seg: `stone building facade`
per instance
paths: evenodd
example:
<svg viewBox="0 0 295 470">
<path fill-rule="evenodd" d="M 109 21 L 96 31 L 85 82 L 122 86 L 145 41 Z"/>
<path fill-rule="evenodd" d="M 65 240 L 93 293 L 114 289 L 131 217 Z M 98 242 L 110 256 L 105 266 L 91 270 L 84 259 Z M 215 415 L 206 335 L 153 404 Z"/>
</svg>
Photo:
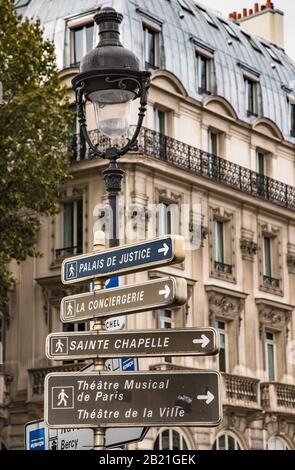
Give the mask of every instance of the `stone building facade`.
<svg viewBox="0 0 295 470">
<path fill-rule="evenodd" d="M 184 234 L 187 244 L 187 257 L 182 264 L 123 277 L 121 282 L 130 284 L 170 274 L 186 278 L 188 286 L 188 304 L 174 311 L 162 310 L 126 316 L 126 328 L 133 329 L 214 326 L 219 330 L 221 349 L 219 357 L 139 359 L 140 370 L 219 369 L 222 375 L 223 420 L 218 428 L 159 428 L 151 428 L 142 442 L 129 446 L 140 449 L 166 448 L 215 449 L 295 449 L 295 327 L 294 323 L 295 289 L 295 96 L 294 81 L 295 65 L 276 41 L 276 31 L 267 30 L 268 38 L 264 39 L 246 31 L 235 13 L 229 20 L 190 0 L 123 0 L 103 1 L 95 0 L 51 1 L 31 0 L 17 3 L 18 10 L 33 20 L 39 15 L 44 25 L 46 35 L 55 41 L 61 81 L 68 86 L 70 98 L 74 100 L 70 84 L 83 54 L 97 42 L 97 33 L 92 22 L 93 13 L 100 6 L 111 5 L 124 14 L 122 37 L 124 45 L 132 49 L 152 72 L 147 114 L 138 142 L 138 148 L 122 158 L 121 165 L 125 173 L 120 203 L 121 243 L 158 236 L 167 233 Z M 88 285 L 62 286 L 60 279 L 60 263 L 66 256 L 92 250 L 94 229 L 108 229 L 108 209 L 102 174 L 106 162 L 88 159 L 88 150 L 73 119 L 73 136 L 70 143 L 72 178 L 62 192 L 62 213 L 51 219 L 44 219 L 38 237 L 38 248 L 45 256 L 13 266 L 17 281 L 7 309 L 1 316 L 1 340 L 3 348 L 3 364 L 0 376 L 0 437 L 2 448 L 23 448 L 24 423 L 43 416 L 43 381 L 47 372 L 79 370 L 84 364 L 52 362 L 45 358 L 44 345 L 47 334 L 64 330 L 59 317 L 59 303 L 63 296 L 89 289 Z M 255 22 L 261 15 L 269 25 L 269 15 L 283 15 L 268 2 L 260 11 L 252 12 Z M 75 329 L 89 329 L 89 324 L 75 325 Z M 94 119 L 90 116 L 88 128 L 95 129 Z M 92 138 L 97 139 L 97 132 L 92 130 Z"/>
</svg>

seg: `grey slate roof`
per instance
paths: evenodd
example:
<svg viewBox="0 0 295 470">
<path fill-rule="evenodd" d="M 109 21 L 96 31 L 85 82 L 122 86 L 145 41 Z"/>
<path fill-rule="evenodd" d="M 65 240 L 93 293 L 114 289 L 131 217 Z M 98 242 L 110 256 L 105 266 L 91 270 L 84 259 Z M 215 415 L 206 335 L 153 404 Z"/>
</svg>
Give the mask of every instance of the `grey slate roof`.
<svg viewBox="0 0 295 470">
<path fill-rule="evenodd" d="M 239 61 L 246 64 L 260 75 L 262 110 L 262 116 L 275 122 L 287 140 L 295 144 L 295 138 L 290 137 L 290 129 L 286 90 L 282 89 L 282 85 L 290 89 L 295 88 L 295 65 L 283 50 L 271 45 L 281 63 L 273 60 L 262 44 L 267 42 L 255 37 L 262 53 L 255 50 L 243 34 L 241 28 L 227 19 L 223 18 L 236 33 L 238 39 L 231 37 L 220 20 L 219 16 L 210 9 L 206 9 L 216 24 L 216 28 L 209 24 L 203 14 L 197 7 L 200 3 L 193 0 L 32 0 L 28 1 L 18 0 L 27 5 L 19 8 L 19 12 L 33 20 L 39 16 L 45 29 L 45 36 L 55 41 L 59 68 L 68 67 L 67 53 L 66 18 L 92 11 L 101 6 L 112 6 L 125 15 L 122 27 L 122 41 L 125 47 L 132 49 L 143 61 L 143 39 L 140 9 L 156 19 L 162 22 L 162 31 L 164 59 L 163 68 L 175 74 L 191 97 L 201 100 L 205 97 L 198 94 L 196 70 L 195 46 L 191 39 L 192 37 L 214 50 L 214 59 L 216 75 L 216 94 L 225 98 L 232 106 L 240 119 L 249 122 L 253 121 L 253 117 L 247 117 L 245 103 L 245 89 L 242 69 L 238 65 Z"/>
</svg>

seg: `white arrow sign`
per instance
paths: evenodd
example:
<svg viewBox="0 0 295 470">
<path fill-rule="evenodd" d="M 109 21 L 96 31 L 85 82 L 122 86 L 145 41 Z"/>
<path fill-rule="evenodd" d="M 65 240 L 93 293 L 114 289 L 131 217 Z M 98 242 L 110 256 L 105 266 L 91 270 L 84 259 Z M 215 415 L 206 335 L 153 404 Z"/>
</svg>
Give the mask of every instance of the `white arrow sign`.
<svg viewBox="0 0 295 470">
<path fill-rule="evenodd" d="M 167 244 L 165 243 L 164 243 L 162 248 L 158 249 L 158 253 L 163 253 L 165 257 L 167 255 L 169 248 Z"/>
<path fill-rule="evenodd" d="M 165 299 L 167 299 L 169 297 L 171 290 L 167 284 L 166 284 L 164 289 L 159 291 L 159 295 L 164 295 Z"/>
<path fill-rule="evenodd" d="M 193 344 L 201 344 L 201 347 L 204 348 L 208 345 L 210 341 L 207 336 L 203 334 L 201 337 L 201 339 L 195 339 L 193 340 Z"/>
<path fill-rule="evenodd" d="M 213 394 L 209 391 L 208 391 L 206 395 L 198 395 L 197 398 L 199 400 L 205 400 L 207 405 L 209 405 L 214 399 L 215 398 Z"/>
</svg>

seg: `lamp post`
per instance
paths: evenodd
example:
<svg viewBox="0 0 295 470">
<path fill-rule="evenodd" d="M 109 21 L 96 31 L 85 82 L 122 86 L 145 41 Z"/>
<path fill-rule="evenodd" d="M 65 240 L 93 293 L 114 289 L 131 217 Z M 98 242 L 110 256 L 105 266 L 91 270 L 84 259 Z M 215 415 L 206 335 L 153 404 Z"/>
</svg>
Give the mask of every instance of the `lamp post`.
<svg viewBox="0 0 295 470">
<path fill-rule="evenodd" d="M 108 6 L 98 11 L 94 17 L 99 29 L 99 42 L 96 48 L 88 53 L 82 60 L 80 66 L 80 73 L 76 75 L 72 82 L 76 95 L 77 113 L 81 130 L 89 147 L 91 158 L 101 158 L 109 160 L 109 165 L 103 172 L 104 179 L 109 201 L 110 213 L 109 247 L 119 246 L 118 227 L 118 201 L 121 190 L 121 184 L 124 173 L 118 165 L 118 159 L 136 146 L 138 136 L 142 125 L 146 110 L 150 73 L 146 71 L 140 71 L 139 61 L 133 52 L 124 48 L 120 41 L 119 26 L 124 16 Z M 112 140 L 126 135 L 126 144 L 121 147 L 115 145 L 111 146 L 104 151 L 100 149 L 98 144 L 92 142 L 87 129 L 86 114 L 86 101 L 92 101 L 98 130 Z M 130 123 L 131 101 L 139 99 L 138 121 L 134 132 L 131 138 L 127 138 L 127 133 Z M 105 447 L 105 435 L 104 428 L 94 428 L 94 448 L 99 451 Z M 94 250 L 104 249 L 104 241 L 98 231 L 94 238 Z M 98 357 L 94 363 L 94 371 L 104 370 L 104 360 Z M 97 319 L 94 323 L 93 329 L 97 331 L 103 329 L 103 319 Z M 103 289 L 104 283 L 98 279 L 94 284 L 94 290 Z"/>
<path fill-rule="evenodd" d="M 118 232 L 118 200 L 121 189 L 121 183 L 124 173 L 118 166 L 117 160 L 129 151 L 135 148 L 138 136 L 142 125 L 146 110 L 150 73 L 146 71 L 141 71 L 139 60 L 133 52 L 123 47 L 120 41 L 119 26 L 124 16 L 109 6 L 99 10 L 94 17 L 99 29 L 99 44 L 83 58 L 80 65 L 80 73 L 71 81 L 76 94 L 77 113 L 81 130 L 90 150 L 91 158 L 103 158 L 109 160 L 109 166 L 103 173 L 110 209 L 110 224 L 109 245 L 113 247 L 119 245 Z M 107 137 L 114 139 L 126 135 L 130 124 L 131 101 L 139 99 L 138 121 L 133 134 L 131 138 L 126 139 L 126 144 L 121 147 L 111 146 L 104 151 L 100 150 L 99 145 L 92 142 L 87 129 L 86 116 L 86 104 L 88 100 L 93 103 L 94 111 L 98 130 Z"/>
</svg>

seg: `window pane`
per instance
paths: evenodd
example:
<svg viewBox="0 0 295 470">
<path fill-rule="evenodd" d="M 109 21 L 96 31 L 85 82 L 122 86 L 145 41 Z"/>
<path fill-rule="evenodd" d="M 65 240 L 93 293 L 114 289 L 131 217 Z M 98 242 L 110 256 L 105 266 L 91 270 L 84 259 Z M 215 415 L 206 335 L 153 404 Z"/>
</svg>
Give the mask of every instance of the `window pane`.
<svg viewBox="0 0 295 470">
<path fill-rule="evenodd" d="M 170 450 L 180 450 L 180 434 L 174 430 L 172 432 L 172 449 Z"/>
<path fill-rule="evenodd" d="M 222 372 L 226 372 L 226 340 L 225 335 L 224 333 L 220 333 L 220 342 L 219 361 L 219 370 Z"/>
<path fill-rule="evenodd" d="M 83 28 L 79 28 L 79 29 L 74 30 L 74 63 L 80 62 L 84 54 L 83 53 Z"/>
<path fill-rule="evenodd" d="M 291 130 L 292 134 L 295 134 L 295 104 L 290 104 L 291 120 Z"/>
<path fill-rule="evenodd" d="M 155 65 L 155 33 L 147 28 L 145 28 L 145 46 L 146 62 L 151 65 Z"/>
<path fill-rule="evenodd" d="M 268 237 L 264 237 L 264 275 L 270 277 L 272 277 L 272 273 L 271 256 L 271 239 Z"/>
<path fill-rule="evenodd" d="M 219 221 L 215 221 L 215 261 L 217 262 L 224 263 L 224 226 L 223 222 Z"/>
<path fill-rule="evenodd" d="M 259 152 L 258 151 L 257 158 L 257 165 L 258 173 L 262 175 L 265 175 L 265 155 L 263 153 Z"/>
<path fill-rule="evenodd" d="M 85 53 L 86 53 L 90 52 L 93 48 L 93 42 L 94 26 L 93 24 L 86 26 L 86 49 Z"/>
<path fill-rule="evenodd" d="M 214 132 L 210 132 L 209 137 L 209 153 L 211 153 L 217 156 L 219 155 L 219 134 L 218 134 Z"/>
<path fill-rule="evenodd" d="M 201 89 L 206 91 L 208 88 L 207 65 L 207 60 L 205 57 L 199 56 L 198 57 L 199 78 L 199 86 Z"/>
<path fill-rule="evenodd" d="M 162 449 L 160 450 L 170 450 L 169 447 L 169 432 L 170 431 L 166 430 L 162 432 Z"/>
<path fill-rule="evenodd" d="M 228 449 L 226 450 L 235 450 L 235 441 L 233 437 L 232 436 L 228 436 Z"/>
<path fill-rule="evenodd" d="M 63 231 L 64 238 L 63 242 L 63 247 L 65 248 L 72 247 L 73 245 L 73 204 L 74 203 L 71 202 L 64 204 L 64 210 Z"/>
<path fill-rule="evenodd" d="M 254 113 L 254 84 L 250 80 L 246 80 L 246 84 L 247 100 L 247 110 L 252 113 Z"/>
<path fill-rule="evenodd" d="M 225 435 L 221 435 L 218 440 L 219 448 L 218 450 L 226 450 L 225 439 Z"/>
<path fill-rule="evenodd" d="M 275 379 L 275 373 L 274 354 L 274 345 L 268 343 L 267 346 L 267 352 L 268 370 L 268 378 L 270 381 L 274 381 Z"/>
</svg>

